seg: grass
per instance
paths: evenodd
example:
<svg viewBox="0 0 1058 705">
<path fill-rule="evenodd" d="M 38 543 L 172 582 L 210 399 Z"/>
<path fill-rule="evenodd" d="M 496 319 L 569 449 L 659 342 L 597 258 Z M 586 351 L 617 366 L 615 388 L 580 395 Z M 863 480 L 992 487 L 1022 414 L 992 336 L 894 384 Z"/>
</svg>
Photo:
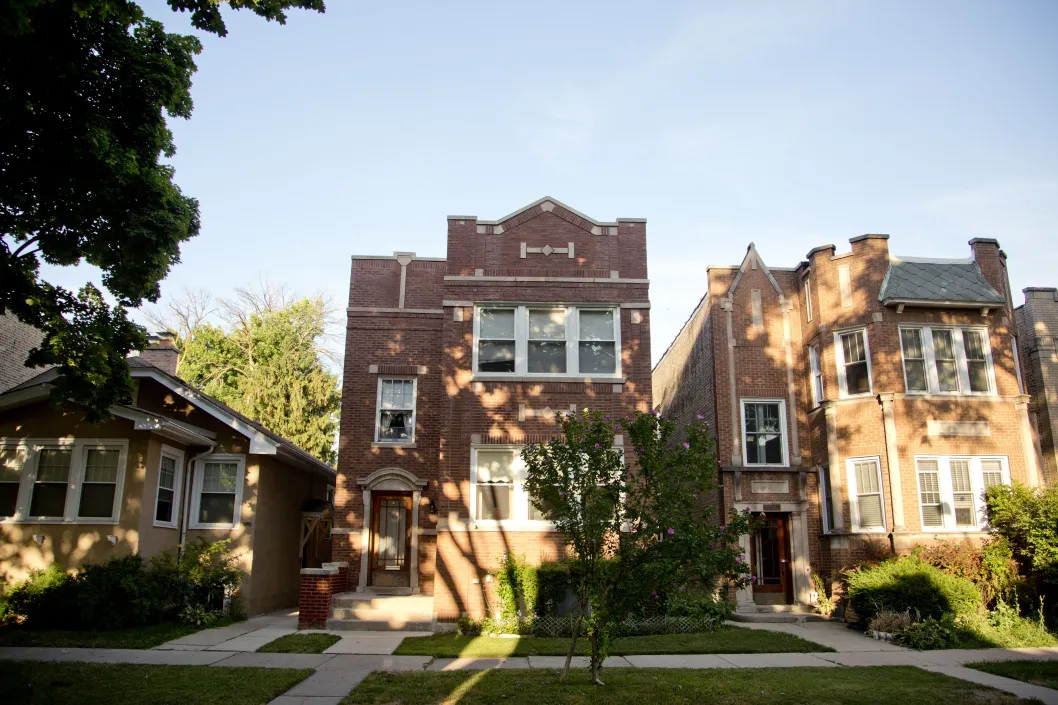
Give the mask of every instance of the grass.
<svg viewBox="0 0 1058 705">
<path fill-rule="evenodd" d="M 258 652 L 279 653 L 298 653 L 319 654 L 340 640 L 340 637 L 330 634 L 306 633 L 308 634 L 292 634 L 281 637 L 259 648 Z"/>
<path fill-rule="evenodd" d="M 102 631 L 42 630 L 27 629 L 15 626 L 0 629 L 0 646 L 80 648 L 107 648 L 148 649 L 168 641 L 199 631 L 199 627 L 190 626 L 178 623 L 164 623 L 148 626 Z"/>
<path fill-rule="evenodd" d="M 1011 661 L 1007 662 L 986 662 L 965 664 L 970 668 L 1048 688 L 1058 689 L 1058 662 L 1052 661 Z"/>
<path fill-rule="evenodd" d="M 833 649 L 788 634 L 724 626 L 712 632 L 615 638 L 609 651 L 612 655 L 762 653 L 808 652 L 827 652 Z M 509 656 L 566 655 L 569 644 L 569 638 L 525 637 L 473 637 L 448 634 L 436 634 L 428 637 L 409 637 L 404 639 L 394 653 L 400 655 L 422 655 L 440 657 L 500 658 Z M 577 654 L 587 654 L 589 647 L 587 639 L 578 639 Z"/>
<path fill-rule="evenodd" d="M 874 703 L 929 703 L 933 705 L 965 705 L 969 702 L 985 702 L 995 705 L 1024 702 L 1014 696 L 982 686 L 911 667 L 848 668 L 719 669 L 703 670 L 655 669 L 604 669 L 601 675 L 605 687 L 591 687 L 586 669 L 571 673 L 569 684 L 558 683 L 559 671 L 523 670 L 463 671 L 411 673 L 372 673 L 342 701 L 342 705 L 420 705 L 457 702 L 461 705 L 484 705 L 500 702 L 510 705 L 592 705 L 641 705 L 645 703 L 732 703 L 765 705 L 803 703 L 866 705 Z"/>
<path fill-rule="evenodd" d="M 154 705 L 257 705 L 268 702 L 289 689 L 312 673 L 310 669 L 232 668 L 200 666 L 169 666 L 57 662 L 0 662 L 0 682 L 4 682 L 3 697 L 5 702 L 22 705 Z"/>
</svg>

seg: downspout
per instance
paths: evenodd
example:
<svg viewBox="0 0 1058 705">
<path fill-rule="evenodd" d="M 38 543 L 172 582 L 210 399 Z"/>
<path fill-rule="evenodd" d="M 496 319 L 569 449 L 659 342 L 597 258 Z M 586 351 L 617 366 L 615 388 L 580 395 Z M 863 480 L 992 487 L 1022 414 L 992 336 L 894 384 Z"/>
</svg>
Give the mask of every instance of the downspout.
<svg viewBox="0 0 1058 705">
<path fill-rule="evenodd" d="M 213 453 L 217 443 L 211 443 L 206 450 L 187 459 L 183 469 L 183 476 L 182 507 L 180 525 L 180 533 L 178 551 L 178 555 L 182 555 L 184 546 L 186 539 L 187 528 L 189 523 L 190 501 L 192 489 L 191 485 L 193 476 L 193 463 L 198 460 Z"/>
</svg>

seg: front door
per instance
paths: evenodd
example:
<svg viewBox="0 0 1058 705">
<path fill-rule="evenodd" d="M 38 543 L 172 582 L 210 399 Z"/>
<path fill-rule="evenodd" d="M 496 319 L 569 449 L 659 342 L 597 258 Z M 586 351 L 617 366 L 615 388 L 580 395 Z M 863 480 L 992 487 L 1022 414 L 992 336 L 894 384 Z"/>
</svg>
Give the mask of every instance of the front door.
<svg viewBox="0 0 1058 705">
<path fill-rule="evenodd" d="M 767 515 L 762 526 L 753 536 L 753 569 L 756 580 L 754 584 L 754 601 L 760 604 L 792 604 L 792 583 L 790 571 L 789 521 L 786 515 Z"/>
<path fill-rule="evenodd" d="M 372 513 L 371 585 L 382 587 L 410 587 L 410 562 L 411 496 L 407 494 L 374 494 Z"/>
</svg>

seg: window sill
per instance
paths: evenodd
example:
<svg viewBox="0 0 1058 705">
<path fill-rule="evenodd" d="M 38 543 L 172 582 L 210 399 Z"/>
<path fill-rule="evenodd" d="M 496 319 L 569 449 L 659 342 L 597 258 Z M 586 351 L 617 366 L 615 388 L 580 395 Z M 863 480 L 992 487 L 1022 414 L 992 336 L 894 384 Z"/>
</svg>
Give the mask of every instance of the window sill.
<svg viewBox="0 0 1058 705">
<path fill-rule="evenodd" d="M 856 394 L 848 394 L 839 396 L 839 399 L 843 400 L 848 399 L 865 399 L 870 398 L 876 396 L 872 390 L 871 392 Z"/>
<path fill-rule="evenodd" d="M 170 529 L 176 530 L 178 527 L 176 524 L 160 523 L 154 523 L 151 525 L 155 528 Z"/>
<path fill-rule="evenodd" d="M 414 449 L 417 447 L 415 442 L 376 442 L 371 443 L 371 448 L 391 448 Z"/>
<path fill-rule="evenodd" d="M 553 375 L 545 374 L 525 374 L 521 375 L 512 373 L 477 373 L 471 377 L 471 382 L 494 382 L 498 381 L 513 382 L 546 382 L 555 381 L 559 382 L 570 381 L 579 381 L 587 383 L 594 383 L 623 384 L 628 380 L 622 375 L 608 375 L 602 376 L 558 374 Z"/>
<path fill-rule="evenodd" d="M 237 524 L 190 524 L 187 530 L 214 530 L 233 531 L 243 527 Z"/>
<path fill-rule="evenodd" d="M 73 518 L 69 519 L 61 518 L 5 518 L 0 520 L 0 524 L 27 524 L 50 525 L 87 525 L 106 526 L 104 525 L 116 526 L 120 523 L 120 519 L 106 518 Z"/>
<path fill-rule="evenodd" d="M 532 531 L 541 532 L 554 532 L 558 530 L 552 523 L 544 521 L 492 520 L 472 520 L 465 523 L 466 528 L 471 531 L 505 531 L 528 532 Z"/>
</svg>

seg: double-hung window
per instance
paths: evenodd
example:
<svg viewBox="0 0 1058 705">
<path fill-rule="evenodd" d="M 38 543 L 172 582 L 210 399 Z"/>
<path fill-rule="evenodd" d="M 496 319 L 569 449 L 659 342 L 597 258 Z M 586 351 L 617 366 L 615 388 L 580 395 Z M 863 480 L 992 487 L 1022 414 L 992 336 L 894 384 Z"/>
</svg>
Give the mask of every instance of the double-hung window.
<svg viewBox="0 0 1058 705">
<path fill-rule="evenodd" d="M 880 463 L 877 457 L 872 458 L 855 458 L 847 460 L 847 469 L 851 514 L 851 524 L 854 531 L 885 531 L 886 526 Z"/>
<path fill-rule="evenodd" d="M 834 528 L 834 517 L 833 504 L 834 500 L 831 482 L 829 465 L 823 465 L 819 471 L 819 483 L 821 510 L 824 533 L 830 533 Z"/>
<path fill-rule="evenodd" d="M 16 446 L 0 447 L 0 519 L 7 518 L 13 518 L 16 514 L 23 469 L 26 462 L 27 449 Z"/>
<path fill-rule="evenodd" d="M 870 394 L 872 390 L 870 357 L 865 328 L 835 333 L 835 347 L 837 362 L 839 385 L 841 396 L 846 397 Z"/>
<path fill-rule="evenodd" d="M 745 465 L 762 465 L 785 466 L 787 462 L 786 423 L 785 404 L 784 400 L 750 399 L 742 399 L 743 427 L 743 460 Z"/>
<path fill-rule="evenodd" d="M 157 491 L 155 499 L 154 520 L 154 526 L 174 528 L 178 525 L 180 509 L 180 490 L 181 476 L 184 463 L 184 455 L 182 451 L 163 444 L 159 462 Z"/>
<path fill-rule="evenodd" d="M 943 531 L 980 531 L 986 524 L 986 511 L 984 497 L 986 490 L 993 485 L 1010 484 L 1009 471 L 1004 457 L 946 456 L 925 456 L 916 458 L 916 465 L 922 526 L 924 530 L 933 529 Z"/>
<path fill-rule="evenodd" d="M 605 377 L 619 376 L 621 367 L 619 308 L 611 306 L 576 306 L 533 304 L 484 306 L 476 308 L 474 331 L 473 366 L 475 374 L 500 378 L 505 375 Z"/>
<path fill-rule="evenodd" d="M 910 393 L 987 394 L 994 390 L 994 375 L 986 329 L 979 328 L 925 327 L 901 327 L 900 332 L 904 366 L 906 391 Z"/>
<path fill-rule="evenodd" d="M 807 322 L 812 322 L 813 318 L 812 300 L 810 284 L 810 278 L 806 278 L 803 287 L 805 299 L 806 314 Z"/>
<path fill-rule="evenodd" d="M 808 347 L 810 367 L 812 397 L 814 405 L 818 406 L 824 400 L 823 391 L 823 379 L 818 347 L 814 346 Z"/>
<path fill-rule="evenodd" d="M 119 521 L 126 465 L 127 440 L 78 440 L 58 439 L 54 440 L 24 440 L 15 445 L 0 447 L 0 521 L 114 523 Z"/>
<path fill-rule="evenodd" d="M 378 382 L 375 441 L 379 443 L 401 444 L 414 442 L 417 378 L 380 378 Z"/>
<path fill-rule="evenodd" d="M 245 470 L 245 455 L 225 455 L 215 454 L 201 459 L 196 462 L 193 488 L 191 528 L 210 528 L 233 529 L 241 522 L 241 508 Z"/>
</svg>

